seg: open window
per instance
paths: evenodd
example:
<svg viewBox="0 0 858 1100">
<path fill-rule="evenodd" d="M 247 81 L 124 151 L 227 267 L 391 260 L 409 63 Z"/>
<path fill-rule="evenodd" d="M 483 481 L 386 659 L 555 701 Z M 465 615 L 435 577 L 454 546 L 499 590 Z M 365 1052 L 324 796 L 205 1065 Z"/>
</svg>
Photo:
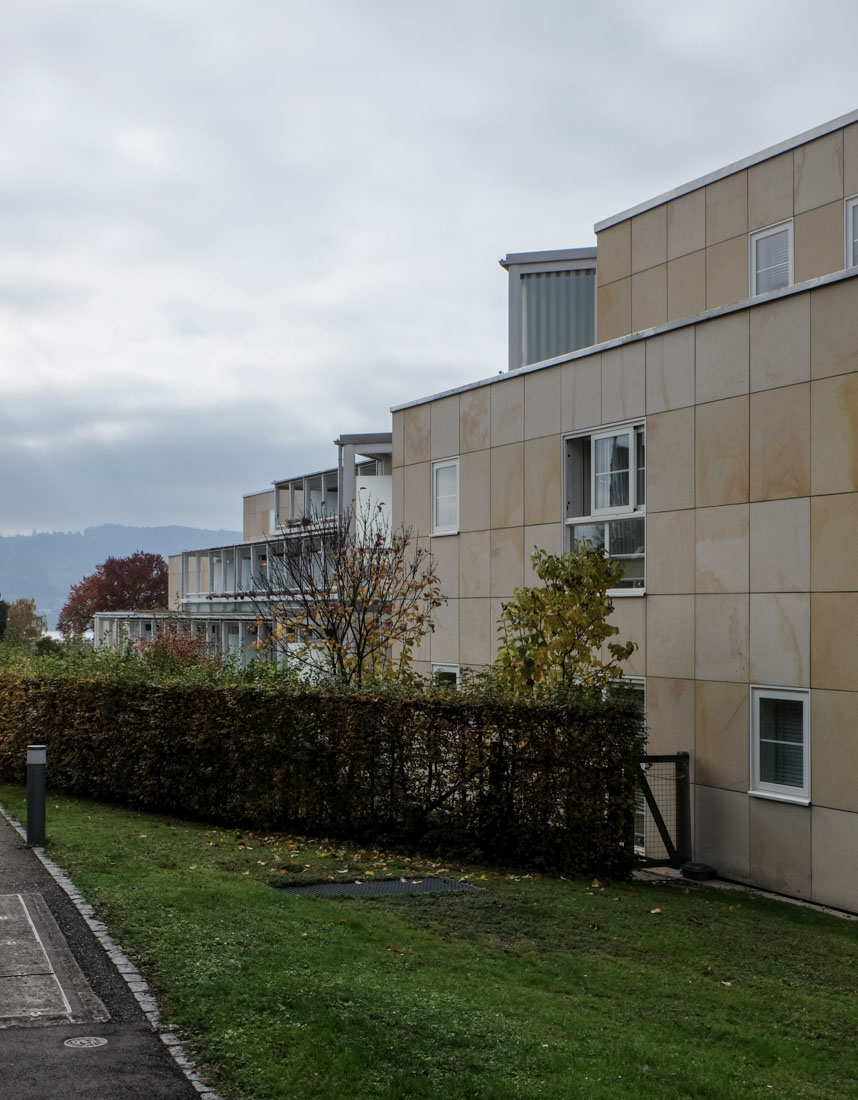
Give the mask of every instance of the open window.
<svg viewBox="0 0 858 1100">
<path fill-rule="evenodd" d="M 751 688 L 751 793 L 767 797 L 807 803 L 810 797 L 809 691 L 755 686 Z"/>
<path fill-rule="evenodd" d="M 627 424 L 570 437 L 565 440 L 565 520 L 567 528 L 567 544 L 570 549 L 580 542 L 606 551 L 610 557 L 623 563 L 626 571 L 618 589 L 643 591 L 645 579 L 645 429 L 643 424 Z"/>
</svg>

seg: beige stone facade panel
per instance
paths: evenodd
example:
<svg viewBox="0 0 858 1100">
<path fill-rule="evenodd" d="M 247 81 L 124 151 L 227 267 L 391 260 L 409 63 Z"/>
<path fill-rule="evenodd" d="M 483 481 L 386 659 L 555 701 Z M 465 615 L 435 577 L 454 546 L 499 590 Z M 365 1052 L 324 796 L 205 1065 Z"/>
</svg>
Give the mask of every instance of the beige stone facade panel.
<svg viewBox="0 0 858 1100">
<path fill-rule="evenodd" d="M 695 393 L 698 404 L 746 394 L 749 389 L 749 311 L 744 310 L 722 316 L 695 326 L 696 352 Z"/>
<path fill-rule="evenodd" d="M 706 252 L 701 250 L 670 261 L 667 266 L 667 320 L 672 321 L 696 315 L 706 310 Z"/>
<path fill-rule="evenodd" d="M 667 205 L 667 257 L 668 261 L 702 250 L 706 243 L 705 225 L 706 211 L 705 189 L 697 189 L 670 201 Z"/>
<path fill-rule="evenodd" d="M 810 739 L 812 796 L 815 805 L 854 813 L 858 813 L 858 784 L 855 780 L 858 773 L 858 693 L 851 691 L 837 691 L 815 690 L 811 696 L 811 735 Z"/>
<path fill-rule="evenodd" d="M 810 503 L 811 577 L 811 587 L 813 591 L 850 592 L 858 590 L 858 493 L 846 493 L 813 497 Z"/>
<path fill-rule="evenodd" d="M 695 785 L 695 817 L 694 858 L 715 867 L 721 876 L 739 881 L 748 881 L 750 864 L 749 841 L 749 797 L 744 793 L 699 785 Z"/>
<path fill-rule="evenodd" d="M 631 276 L 597 288 L 597 338 L 600 343 L 624 336 L 631 332 Z"/>
<path fill-rule="evenodd" d="M 800 294 L 762 304 L 749 311 L 750 323 L 750 390 L 755 391 L 808 381 L 810 377 L 810 295 Z"/>
<path fill-rule="evenodd" d="M 811 594 L 811 684 L 812 688 L 847 691 L 858 691 L 858 592 L 820 592 Z"/>
<path fill-rule="evenodd" d="M 797 687 L 808 687 L 810 682 L 810 596 L 806 593 L 763 593 L 750 595 L 750 675 L 752 682 Z"/>
<path fill-rule="evenodd" d="M 602 398 L 601 423 L 619 422 L 643 416 L 645 411 L 645 393 L 646 373 L 645 360 L 646 350 L 644 341 L 638 341 L 604 352 L 601 357 L 602 373 L 601 392 Z"/>
<path fill-rule="evenodd" d="M 623 665 L 624 675 L 631 677 L 644 677 L 646 672 L 646 602 L 642 597 L 616 597 L 613 601 L 613 610 L 607 621 L 619 629 L 619 633 L 607 640 L 602 650 L 602 659 L 608 661 L 614 659 L 607 647 L 609 643 L 634 643 L 635 649 L 631 656 Z"/>
<path fill-rule="evenodd" d="M 808 898 L 811 892 L 811 808 L 767 799 L 751 798 L 749 807 L 750 855 L 750 875 L 753 882 L 763 888 L 795 897 Z"/>
<path fill-rule="evenodd" d="M 600 426 L 602 401 L 601 381 L 602 375 L 600 354 L 584 357 L 562 366 L 561 391 L 561 430 L 568 432 Z"/>
<path fill-rule="evenodd" d="M 524 444 L 519 443 L 511 445 L 491 448 L 491 497 L 490 525 L 491 529 L 523 526 L 524 520 L 523 495 L 524 489 Z"/>
<path fill-rule="evenodd" d="M 480 599 L 460 599 L 459 605 L 460 646 L 459 653 L 460 663 L 464 666 L 480 667 L 490 663 L 492 659 L 493 638 L 494 630 L 492 615 L 492 601 L 488 598 Z"/>
<path fill-rule="evenodd" d="M 459 548 L 459 593 L 462 598 L 490 597 L 490 561 L 491 539 L 488 529 L 460 534 L 458 538 Z"/>
<path fill-rule="evenodd" d="M 512 597 L 516 588 L 520 588 L 524 582 L 524 531 L 522 527 L 502 529 L 493 529 L 490 534 L 490 596 L 508 599 Z"/>
<path fill-rule="evenodd" d="M 693 405 L 695 381 L 695 330 L 693 326 L 686 326 L 649 339 L 645 342 L 646 368 L 646 413 L 652 414 Z"/>
<path fill-rule="evenodd" d="M 459 462 L 460 502 L 459 513 L 459 528 L 460 532 L 488 530 L 491 524 L 491 450 L 482 450 L 461 454 Z"/>
<path fill-rule="evenodd" d="M 392 470 L 391 485 L 391 507 L 393 520 L 396 526 L 399 526 L 400 521 L 404 518 L 404 468 L 401 466 L 394 466 Z"/>
<path fill-rule="evenodd" d="M 750 463 L 749 478 L 751 500 L 766 500 L 806 496 L 810 491 L 811 456 L 810 439 L 810 385 L 806 383 L 752 394 L 750 398 Z"/>
<path fill-rule="evenodd" d="M 631 271 L 633 275 L 646 269 L 667 263 L 667 230 L 666 205 L 661 205 L 653 209 L 640 214 L 631 219 Z"/>
<path fill-rule="evenodd" d="M 739 237 L 747 233 L 748 221 L 747 171 L 741 171 L 725 177 L 707 186 L 705 190 L 706 234 L 706 245 L 711 246 L 735 237 Z"/>
<path fill-rule="evenodd" d="M 431 439 L 430 443 L 432 459 L 442 459 L 456 456 L 459 452 L 460 421 L 459 394 L 448 397 L 430 403 L 430 427 Z"/>
<path fill-rule="evenodd" d="M 747 504 L 709 508 L 701 508 L 696 510 L 696 548 L 695 589 L 699 593 L 747 592 L 749 579 L 749 508 Z"/>
<path fill-rule="evenodd" d="M 806 497 L 753 503 L 750 507 L 750 588 L 752 592 L 806 592 L 810 590 L 811 560 L 811 500 Z"/>
<path fill-rule="evenodd" d="M 755 165 L 748 169 L 748 230 L 752 231 L 769 226 L 793 216 L 794 211 L 794 190 L 793 151 L 791 150 Z"/>
<path fill-rule="evenodd" d="M 843 171 L 844 163 L 843 130 L 838 130 L 796 148 L 794 152 L 794 212 L 798 214 L 840 200 L 844 197 Z"/>
<path fill-rule="evenodd" d="M 749 297 L 749 247 L 747 234 L 745 234 L 709 246 L 706 251 L 706 308 L 711 309 L 742 301 Z"/>
<path fill-rule="evenodd" d="M 695 663 L 697 680 L 714 680 L 747 683 L 749 678 L 749 597 L 745 594 L 705 594 L 695 596 Z"/>
<path fill-rule="evenodd" d="M 656 267 L 632 275 L 631 298 L 631 331 L 635 333 L 667 322 L 667 264 L 662 264 Z"/>
<path fill-rule="evenodd" d="M 431 525 L 430 494 L 431 466 L 429 462 L 421 462 L 403 467 L 403 506 L 402 517 L 404 526 L 411 529 L 415 535 L 428 535 Z"/>
<path fill-rule="evenodd" d="M 563 367 L 554 367 L 531 372 L 524 376 L 524 439 L 533 439 L 559 433 L 561 429 L 562 398 L 561 397 Z"/>
<path fill-rule="evenodd" d="M 675 679 L 694 679 L 694 597 L 689 595 L 654 595 L 646 597 L 647 663 L 646 676 Z"/>
<path fill-rule="evenodd" d="M 431 538 L 428 548 L 433 556 L 435 573 L 439 579 L 442 593 L 449 600 L 455 600 L 459 597 L 460 559 L 460 536 L 445 536 Z"/>
<path fill-rule="evenodd" d="M 392 466 L 395 468 L 404 465 L 404 411 L 400 411 L 392 413 Z"/>
<path fill-rule="evenodd" d="M 693 407 L 651 415 L 647 419 L 647 512 L 673 511 L 695 507 L 695 412 Z"/>
<path fill-rule="evenodd" d="M 858 490 L 858 372 L 837 377 L 815 380 L 811 385 L 811 494 L 839 493 Z"/>
<path fill-rule="evenodd" d="M 562 523 L 549 523 L 551 524 L 529 525 L 524 528 L 524 584 L 529 587 L 540 583 L 532 567 L 531 557 L 535 549 L 542 549 L 556 555 L 563 552 L 565 527 Z"/>
<path fill-rule="evenodd" d="M 627 220 L 603 230 L 597 236 L 597 282 L 599 286 L 629 277 L 631 273 L 631 222 Z"/>
<path fill-rule="evenodd" d="M 432 663 L 445 664 L 459 664 L 460 658 L 460 625 L 459 621 L 460 601 L 452 598 L 448 603 L 436 609 L 433 615 L 433 620 L 435 628 L 429 637 L 430 653 Z"/>
<path fill-rule="evenodd" d="M 844 268 L 844 207 L 841 201 L 817 208 L 797 216 L 794 222 L 794 279 L 796 283 L 839 271 Z"/>
<path fill-rule="evenodd" d="M 696 503 L 699 508 L 747 502 L 749 498 L 749 398 L 743 396 L 696 406 L 695 412 L 695 475 Z"/>
<path fill-rule="evenodd" d="M 648 594 L 693 594 L 695 582 L 695 510 L 690 509 L 681 511 L 651 512 L 646 519 L 646 588 Z"/>
<path fill-rule="evenodd" d="M 523 439 L 524 425 L 524 378 L 516 377 L 493 384 L 488 388 L 491 395 L 491 441 L 492 447 L 518 442 Z"/>
<path fill-rule="evenodd" d="M 487 449 L 491 443 L 491 386 L 482 386 L 460 393 L 460 453 Z"/>
<path fill-rule="evenodd" d="M 524 523 L 530 525 L 559 523 L 563 515 L 563 498 L 562 465 L 563 446 L 560 434 L 527 440 L 524 445 Z"/>
<path fill-rule="evenodd" d="M 842 908 L 853 912 L 858 911 L 858 872 L 854 854 L 858 849 L 858 814 L 814 806 L 811 811 L 812 819 L 812 858 L 813 862 L 812 899 L 816 903 Z"/>
<path fill-rule="evenodd" d="M 695 783 L 747 793 L 750 780 L 749 689 L 748 684 L 700 680 L 695 685 Z"/>
<path fill-rule="evenodd" d="M 405 465 L 428 461 L 431 456 L 430 439 L 431 435 L 430 414 L 431 406 L 427 403 L 405 409 L 403 413 L 404 422 L 403 429 L 403 456 Z"/>
<path fill-rule="evenodd" d="M 858 370 L 858 277 L 815 289 L 811 293 L 811 374 L 814 379 L 844 374 Z"/>
<path fill-rule="evenodd" d="M 651 754 L 665 754 L 685 751 L 691 754 L 693 768 L 695 704 L 695 684 L 693 680 L 671 678 L 647 677 L 646 686 L 647 752 Z"/>
<path fill-rule="evenodd" d="M 843 130 L 844 149 L 844 193 L 847 198 L 858 194 L 858 123 L 854 123 Z"/>
</svg>

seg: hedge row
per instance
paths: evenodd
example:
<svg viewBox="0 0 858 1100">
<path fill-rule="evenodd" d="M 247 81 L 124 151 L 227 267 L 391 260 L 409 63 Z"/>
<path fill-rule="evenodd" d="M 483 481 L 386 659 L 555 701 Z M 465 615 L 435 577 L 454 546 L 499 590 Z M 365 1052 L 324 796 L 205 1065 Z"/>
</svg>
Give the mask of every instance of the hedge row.
<svg viewBox="0 0 858 1100">
<path fill-rule="evenodd" d="M 354 694 L 350 691 L 251 687 L 194 687 L 68 679 L 28 679 L 0 674 L 0 780 L 24 782 L 27 743 L 47 743 L 49 784 L 53 790 L 263 831 L 294 830 L 376 843 L 407 844 L 452 855 L 578 873 L 622 873 L 630 863 L 635 758 L 639 749 L 640 717 L 631 695 L 605 700 L 574 698 L 558 702 L 483 700 L 448 692 Z"/>
</svg>

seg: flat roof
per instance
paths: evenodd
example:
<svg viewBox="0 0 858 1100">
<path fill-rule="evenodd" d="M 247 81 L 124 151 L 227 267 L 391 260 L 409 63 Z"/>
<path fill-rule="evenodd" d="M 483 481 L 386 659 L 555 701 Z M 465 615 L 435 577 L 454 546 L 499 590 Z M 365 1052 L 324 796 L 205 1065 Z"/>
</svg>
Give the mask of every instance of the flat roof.
<svg viewBox="0 0 858 1100">
<path fill-rule="evenodd" d="M 536 263 L 563 262 L 561 261 L 596 259 L 597 251 L 595 247 L 576 248 L 517 253 L 511 253 L 497 262 L 505 268 L 514 265 Z"/>
<path fill-rule="evenodd" d="M 698 178 L 617 214 L 596 223 L 594 229 L 597 233 L 641 213 L 750 167 L 858 121 L 858 109 L 852 111 L 726 166 Z"/>
</svg>

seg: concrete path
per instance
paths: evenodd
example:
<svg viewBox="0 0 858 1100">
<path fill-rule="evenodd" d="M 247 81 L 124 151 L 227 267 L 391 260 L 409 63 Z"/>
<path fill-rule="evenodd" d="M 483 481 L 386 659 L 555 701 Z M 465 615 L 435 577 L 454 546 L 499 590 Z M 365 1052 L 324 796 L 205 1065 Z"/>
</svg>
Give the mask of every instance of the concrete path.
<svg viewBox="0 0 858 1100">
<path fill-rule="evenodd" d="M 61 874 L 26 846 L 16 830 L 0 815 L 0 1096 L 5 1100 L 44 1100 L 61 1096 L 87 1100 L 217 1100 L 194 1074 L 174 1036 L 161 1036 L 154 1026 L 158 1009 L 139 976 L 96 920 L 87 915 L 88 907 Z"/>
</svg>

